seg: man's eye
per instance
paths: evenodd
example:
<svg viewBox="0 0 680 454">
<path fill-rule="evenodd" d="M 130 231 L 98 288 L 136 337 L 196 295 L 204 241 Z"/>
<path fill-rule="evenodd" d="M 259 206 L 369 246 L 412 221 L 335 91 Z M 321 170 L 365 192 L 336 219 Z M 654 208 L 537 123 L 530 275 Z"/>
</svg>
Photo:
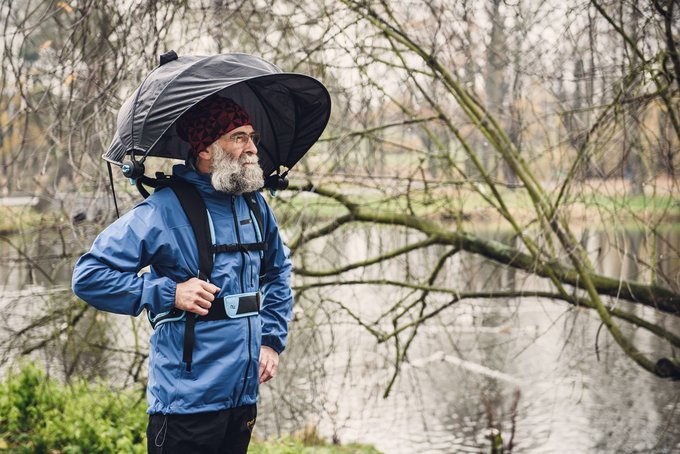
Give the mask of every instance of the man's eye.
<svg viewBox="0 0 680 454">
<path fill-rule="evenodd" d="M 248 135 L 243 134 L 240 134 L 233 136 L 232 140 L 238 144 L 240 144 L 244 142 L 246 140 L 247 136 Z"/>
</svg>

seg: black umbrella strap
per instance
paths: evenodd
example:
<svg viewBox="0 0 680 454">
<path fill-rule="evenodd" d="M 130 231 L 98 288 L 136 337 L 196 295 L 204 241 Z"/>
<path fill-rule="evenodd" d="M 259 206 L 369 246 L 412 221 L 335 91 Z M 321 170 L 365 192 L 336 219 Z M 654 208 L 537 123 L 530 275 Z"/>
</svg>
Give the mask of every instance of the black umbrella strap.
<svg viewBox="0 0 680 454">
<path fill-rule="evenodd" d="M 230 319 L 234 319 L 257 314 L 260 310 L 262 297 L 260 292 L 252 292 L 250 293 L 234 295 L 214 299 L 207 315 L 200 316 L 194 315 L 195 323 Z M 154 329 L 163 324 L 171 322 L 186 321 L 188 313 L 176 308 L 153 317 L 148 312 L 147 314 L 152 327 Z M 227 311 L 227 306 L 230 306 L 230 312 Z"/>
<path fill-rule="evenodd" d="M 261 259 L 264 259 L 264 255 L 263 252 L 267 250 L 266 231 L 262 214 L 258 200 L 255 192 L 251 192 L 243 195 L 244 198 L 248 206 L 250 211 L 253 215 L 257 224 L 256 231 L 261 235 L 257 238 L 264 246 L 260 253 Z M 261 260 L 260 273 L 261 278 L 265 275 L 266 271 L 265 266 L 265 261 Z"/>
<path fill-rule="evenodd" d="M 113 184 L 113 179 L 111 163 L 107 161 L 107 165 L 112 194 L 117 218 L 119 218 L 120 217 L 117 202 L 114 183 Z"/>
<path fill-rule="evenodd" d="M 212 238 L 205 202 L 195 186 L 181 179 L 173 178 L 166 182 L 175 193 L 185 213 L 190 221 L 197 245 L 199 267 L 198 272 L 198 278 L 210 282 L 213 265 L 213 255 L 209 252 L 212 245 Z M 195 327 L 196 319 L 194 313 L 187 313 L 183 345 L 183 360 L 186 365 L 186 370 L 190 373 L 193 354 L 193 349 L 195 341 Z"/>
<path fill-rule="evenodd" d="M 207 214 L 207 208 L 202 197 L 194 185 L 178 178 L 173 178 L 168 180 L 167 184 L 175 193 L 183 209 L 189 220 L 193 230 L 197 245 L 198 259 L 198 278 L 206 281 L 210 281 L 213 265 L 213 255 L 209 252 L 212 248 L 212 238 L 211 231 Z"/>
<path fill-rule="evenodd" d="M 192 359 L 193 355 L 193 348 L 195 341 L 195 331 L 196 315 L 193 313 L 187 313 L 185 325 L 185 330 L 183 342 L 183 360 L 186 365 L 186 371 L 191 372 Z"/>
</svg>

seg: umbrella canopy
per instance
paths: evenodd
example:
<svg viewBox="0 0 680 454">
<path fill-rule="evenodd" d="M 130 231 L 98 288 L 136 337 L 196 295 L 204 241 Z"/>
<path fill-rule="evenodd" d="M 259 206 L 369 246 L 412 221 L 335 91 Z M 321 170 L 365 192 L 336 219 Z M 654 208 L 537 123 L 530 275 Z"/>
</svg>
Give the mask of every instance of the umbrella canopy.
<svg viewBox="0 0 680 454">
<path fill-rule="evenodd" d="M 191 151 L 191 146 L 177 135 L 174 123 L 184 112 L 203 99 L 214 94 L 233 99 L 249 113 L 254 128 L 261 134 L 258 155 L 265 177 L 278 173 L 280 165 L 289 169 L 299 161 L 321 135 L 329 119 L 331 102 L 328 91 L 319 81 L 306 75 L 282 72 L 279 68 L 257 57 L 238 53 L 222 54 L 211 56 L 177 56 L 173 51 L 161 56 L 161 64 L 152 71 L 123 105 L 118 114 L 116 134 L 108 150 L 102 157 L 108 162 L 121 166 L 127 154 L 143 161 L 148 155 L 185 160 Z"/>
</svg>

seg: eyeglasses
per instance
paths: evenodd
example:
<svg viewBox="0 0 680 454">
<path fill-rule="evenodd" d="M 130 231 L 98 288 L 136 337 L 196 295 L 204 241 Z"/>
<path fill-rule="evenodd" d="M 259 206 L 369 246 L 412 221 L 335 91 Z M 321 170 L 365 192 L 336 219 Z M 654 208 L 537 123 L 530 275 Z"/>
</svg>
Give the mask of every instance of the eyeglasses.
<svg viewBox="0 0 680 454">
<path fill-rule="evenodd" d="M 237 133 L 227 137 L 227 139 L 233 142 L 237 145 L 241 146 L 245 146 L 249 140 L 253 140 L 252 141 L 256 147 L 259 144 L 261 136 L 258 132 L 254 132 L 249 134 L 245 133 Z"/>
</svg>

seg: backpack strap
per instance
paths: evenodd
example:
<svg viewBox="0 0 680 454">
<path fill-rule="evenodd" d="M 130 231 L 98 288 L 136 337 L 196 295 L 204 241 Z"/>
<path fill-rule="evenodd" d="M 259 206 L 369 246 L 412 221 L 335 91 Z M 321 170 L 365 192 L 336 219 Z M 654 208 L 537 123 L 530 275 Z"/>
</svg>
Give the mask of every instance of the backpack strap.
<svg viewBox="0 0 680 454">
<path fill-rule="evenodd" d="M 214 265 L 212 251 L 212 236 L 207 212 L 207 208 L 203 199 L 199 192 L 194 185 L 179 178 L 171 178 L 169 186 L 175 193 L 184 211 L 190 222 L 196 240 L 198 251 L 198 269 L 197 278 L 210 282 L 212 270 Z"/>
<path fill-rule="evenodd" d="M 251 191 L 250 193 L 242 194 L 248 206 L 250 211 L 255 217 L 260 234 L 259 241 L 266 245 L 266 242 L 264 241 L 265 233 L 265 228 L 262 215 L 256 193 Z"/>
<path fill-rule="evenodd" d="M 264 246 L 260 251 L 260 256 L 261 260 L 260 265 L 260 283 L 266 272 L 264 257 L 264 253 L 267 249 L 268 244 L 266 241 L 266 231 L 262 214 L 256 192 L 252 192 L 243 194 L 243 196 L 256 223 L 256 232 L 259 232 L 258 242 Z"/>
<path fill-rule="evenodd" d="M 202 280 L 210 282 L 213 267 L 212 238 L 206 205 L 201 195 L 194 185 L 178 178 L 171 178 L 168 186 L 173 190 L 190 222 L 196 240 L 198 255 L 198 270 L 197 277 Z M 186 365 L 186 370 L 191 372 L 191 366 L 195 341 L 195 332 L 196 314 L 187 312 L 183 345 L 183 360 Z"/>
</svg>

